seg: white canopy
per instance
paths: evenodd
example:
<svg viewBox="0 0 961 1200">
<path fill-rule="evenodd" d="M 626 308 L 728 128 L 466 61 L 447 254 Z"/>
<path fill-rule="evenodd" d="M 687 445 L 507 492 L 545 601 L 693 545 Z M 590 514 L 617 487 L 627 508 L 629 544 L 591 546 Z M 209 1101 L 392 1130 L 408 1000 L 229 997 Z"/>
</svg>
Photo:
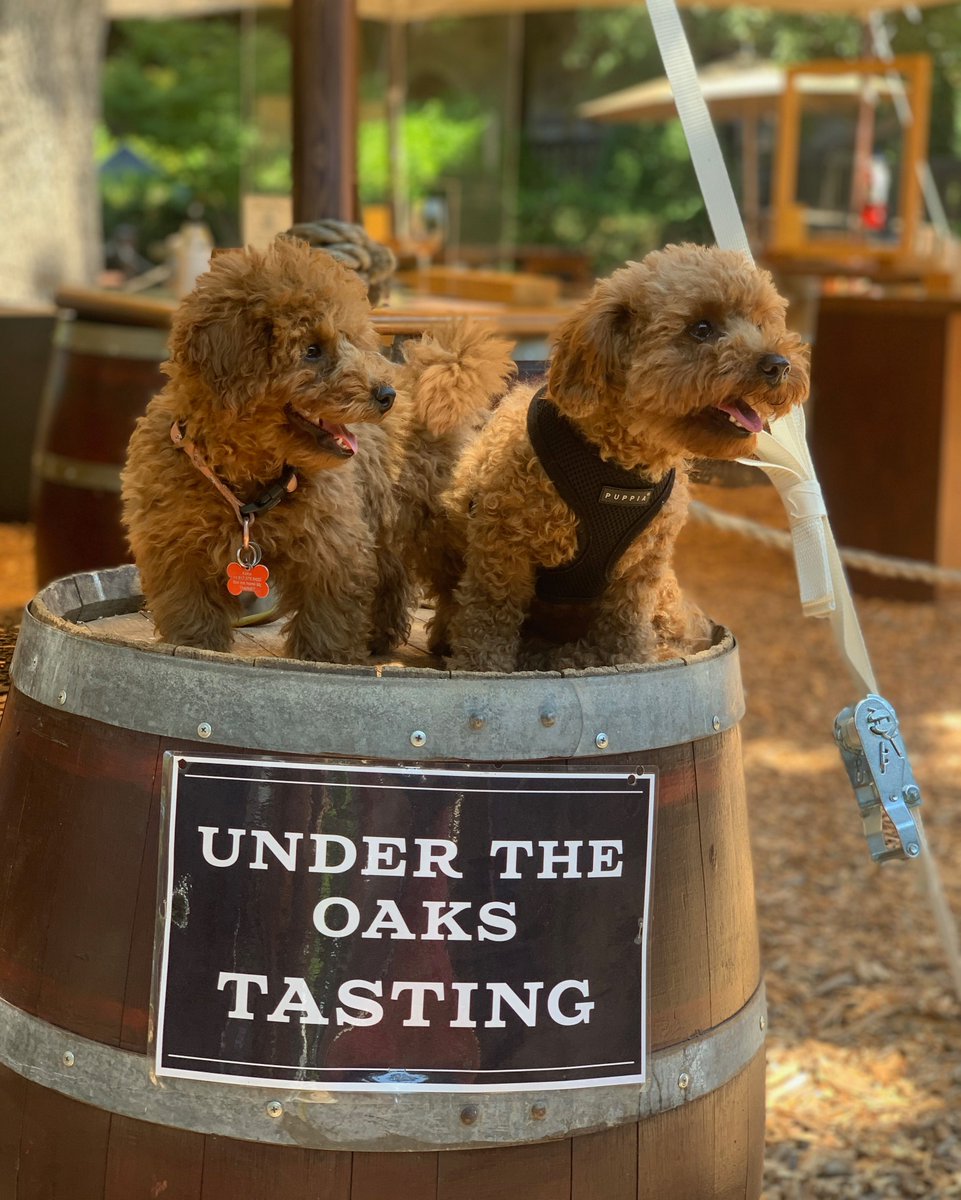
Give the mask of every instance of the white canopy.
<svg viewBox="0 0 961 1200">
<path fill-rule="evenodd" d="M 410 21 L 442 16 L 447 17 L 526 11 L 551 11 L 576 8 L 625 6 L 625 0 L 357 0 L 358 14 L 362 17 L 387 21 Z M 291 0 L 104 0 L 104 12 L 109 19 L 140 17 L 160 19 L 173 17 L 196 16 L 263 7 L 288 7 Z M 753 0 L 735 0 L 755 7 L 795 13 L 865 16 L 872 11 L 893 11 L 912 6 L 904 0 Z M 732 7 L 734 0 L 680 0 L 686 7 L 694 3 L 714 8 Z M 931 7 L 945 4 L 951 0 L 912 0 L 915 7 Z"/>
<path fill-rule="evenodd" d="M 574 8 L 626 7 L 625 0 L 358 0 L 358 14 L 365 17 L 384 20 L 407 21 L 439 16 L 445 17 L 514 12 L 551 11 Z M 683 8 L 698 5 L 714 8 L 729 8 L 738 4 L 800 14 L 823 15 L 850 15 L 866 17 L 871 11 L 895 11 L 910 6 L 903 0 L 678 0 Z M 914 0 L 917 7 L 929 7 L 947 3 L 951 0 Z"/>
<path fill-rule="evenodd" d="M 729 62 L 710 64 L 698 73 L 702 91 L 715 119 L 745 116 L 751 112 L 768 112 L 775 108 L 785 86 L 785 72 L 782 67 L 770 62 L 745 63 Z M 589 119 L 604 121 L 666 120 L 676 115 L 675 101 L 667 77 L 660 77 L 606 95 L 582 104 L 578 108 L 579 115 Z"/>
<path fill-rule="evenodd" d="M 715 120 L 742 118 L 777 112 L 779 98 L 785 91 L 786 72 L 784 67 L 771 62 L 734 58 L 707 65 L 698 75 L 704 97 Z M 658 121 L 676 117 L 674 98 L 668 78 L 662 77 L 620 90 L 581 104 L 577 113 L 584 118 L 607 122 Z M 859 97 L 865 86 L 864 77 L 851 73 L 833 75 L 811 74 L 798 76 L 797 85 L 802 95 Z M 897 82 L 883 77 L 870 82 L 876 92 L 889 92 L 898 86 Z"/>
</svg>

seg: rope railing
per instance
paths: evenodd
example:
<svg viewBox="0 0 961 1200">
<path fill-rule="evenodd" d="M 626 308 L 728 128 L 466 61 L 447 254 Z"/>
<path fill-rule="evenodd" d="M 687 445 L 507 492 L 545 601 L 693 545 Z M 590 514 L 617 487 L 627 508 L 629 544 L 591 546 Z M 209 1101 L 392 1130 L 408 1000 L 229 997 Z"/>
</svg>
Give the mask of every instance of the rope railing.
<svg viewBox="0 0 961 1200">
<path fill-rule="evenodd" d="M 859 549 L 841 547 L 838 552 L 845 566 L 869 572 L 878 576 L 903 579 L 941 586 L 961 587 L 961 570 L 941 567 L 914 559 L 883 555 Z M 791 552 L 793 544 L 792 535 L 786 531 L 773 528 L 747 518 L 723 512 L 700 501 L 691 500 L 689 510 L 690 516 L 696 520 L 727 532 L 735 533 L 780 550 Z"/>
</svg>

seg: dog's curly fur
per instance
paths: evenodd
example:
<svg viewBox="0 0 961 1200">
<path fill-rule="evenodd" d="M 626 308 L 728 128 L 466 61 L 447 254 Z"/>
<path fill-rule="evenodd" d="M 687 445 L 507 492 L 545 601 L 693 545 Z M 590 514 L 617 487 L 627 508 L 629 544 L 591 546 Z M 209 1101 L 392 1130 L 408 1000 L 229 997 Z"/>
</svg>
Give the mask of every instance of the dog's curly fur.
<svg viewBox="0 0 961 1200">
<path fill-rule="evenodd" d="M 523 667 L 584 667 L 651 661 L 671 647 L 693 644 L 710 634 L 709 622 L 683 598 L 672 567 L 673 547 L 688 508 L 688 462 L 695 457 L 731 459 L 753 453 L 760 424 L 803 400 L 808 390 L 808 349 L 785 325 L 786 306 L 767 272 L 756 269 L 743 254 L 684 244 L 659 250 L 603 279 L 558 329 L 546 385 L 550 400 L 608 460 L 659 481 L 673 468 L 677 473 L 675 488 L 663 510 L 613 567 L 601 598 L 576 612 L 578 636 L 543 655 L 544 638 L 556 643 L 559 635 L 549 627 L 558 610 L 535 599 L 536 570 L 571 562 L 578 548 L 577 520 L 547 477 L 532 448 L 525 422 L 534 387 L 515 387 L 460 459 L 445 499 L 452 553 L 462 559 L 460 582 L 443 603 L 450 610 L 449 629 L 453 668 L 504 672 Z"/>
<path fill-rule="evenodd" d="M 414 399 L 419 379 L 434 370 L 449 377 L 446 389 L 464 391 L 463 411 L 487 402 L 490 373 L 473 378 L 471 353 L 488 335 L 467 336 L 454 325 L 410 353 L 415 362 L 400 371 L 382 355 L 363 286 L 354 273 L 321 251 L 281 237 L 266 250 L 232 250 L 218 254 L 173 318 L 166 388 L 150 402 L 131 439 L 122 482 L 124 521 L 146 598 L 161 638 L 171 643 L 229 651 L 242 604 L 226 590 L 226 566 L 236 558 L 242 530 L 230 505 L 171 440 L 170 429 L 177 422 L 212 471 L 245 504 L 291 467 L 297 472 L 298 489 L 255 521 L 251 533 L 279 590 L 280 614 L 286 617 L 286 653 L 295 658 L 343 663 L 361 661 L 404 640 L 413 596 L 404 543 L 415 536 L 408 522 L 398 525 L 410 471 L 423 476 L 440 416 Z M 403 389 L 387 414 L 396 387 Z"/>
<path fill-rule="evenodd" d="M 397 536 L 406 563 L 422 593 L 434 597 L 436 610 L 428 625 L 429 648 L 435 652 L 446 650 L 450 600 L 463 566 L 447 534 L 447 514 L 441 499 L 449 486 L 454 467 L 490 416 L 493 402 L 503 395 L 516 370 L 511 354 L 511 343 L 480 323 L 462 319 L 448 323 L 436 333 L 406 344 L 404 365 L 398 374 L 397 387 L 405 402 L 400 409 L 405 460 L 399 483 L 400 505 Z"/>
</svg>

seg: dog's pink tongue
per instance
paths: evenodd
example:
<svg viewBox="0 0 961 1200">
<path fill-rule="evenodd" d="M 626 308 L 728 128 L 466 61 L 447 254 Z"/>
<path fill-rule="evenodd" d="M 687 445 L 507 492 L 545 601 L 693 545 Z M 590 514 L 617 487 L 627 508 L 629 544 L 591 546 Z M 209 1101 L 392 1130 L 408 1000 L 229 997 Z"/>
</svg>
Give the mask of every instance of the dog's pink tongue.
<svg viewBox="0 0 961 1200">
<path fill-rule="evenodd" d="M 345 426 L 321 421 L 320 424 L 340 445 L 342 449 L 352 454 L 356 453 L 358 446 L 357 437 Z"/>
<path fill-rule="evenodd" d="M 734 420 L 737 424 L 753 433 L 761 432 L 763 428 L 763 421 L 759 414 L 745 402 L 737 400 L 729 403 L 718 404 L 718 408 Z"/>
</svg>

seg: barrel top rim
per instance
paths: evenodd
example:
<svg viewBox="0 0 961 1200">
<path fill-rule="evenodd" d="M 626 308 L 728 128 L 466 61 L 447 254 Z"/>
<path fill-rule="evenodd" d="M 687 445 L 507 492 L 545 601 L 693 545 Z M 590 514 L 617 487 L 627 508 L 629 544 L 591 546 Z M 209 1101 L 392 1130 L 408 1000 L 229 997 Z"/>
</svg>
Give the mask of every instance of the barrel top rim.
<svg viewBox="0 0 961 1200">
<path fill-rule="evenodd" d="M 708 648 L 662 661 L 558 671 L 473 672 L 426 666 L 410 667 L 398 664 L 336 664 L 278 657 L 270 660 L 227 652 L 213 651 L 158 641 L 147 644 L 96 629 L 96 622 L 104 617 L 138 612 L 144 604 L 137 567 L 126 565 L 94 571 L 82 572 L 55 580 L 41 588 L 27 604 L 27 611 L 42 624 L 148 654 L 159 653 L 182 660 L 198 660 L 259 670 L 276 669 L 333 676 L 382 678 L 385 674 L 396 674 L 409 679 L 425 678 L 428 683 L 444 677 L 477 680 L 490 680 L 570 678 L 587 679 L 648 674 L 720 658 L 736 651 L 736 638 L 725 626 L 715 625 L 715 642 Z"/>
<path fill-rule="evenodd" d="M 346 666 L 263 656 L 249 657 L 154 642 L 131 642 L 121 635 L 97 636 L 91 626 L 99 618 L 136 611 L 141 600 L 137 568 L 129 566 L 65 577 L 43 588 L 27 607 L 11 666 L 11 682 L 20 693 L 49 708 L 126 730 L 155 735 L 184 752 L 215 746 L 273 754 L 400 762 L 441 760 L 486 763 L 571 759 L 625 758 L 642 765 L 645 752 L 716 736 L 736 727 L 745 710 L 735 638 L 722 629 L 717 644 L 703 652 L 655 663 L 557 672 L 473 673 L 389 664 Z"/>
</svg>

